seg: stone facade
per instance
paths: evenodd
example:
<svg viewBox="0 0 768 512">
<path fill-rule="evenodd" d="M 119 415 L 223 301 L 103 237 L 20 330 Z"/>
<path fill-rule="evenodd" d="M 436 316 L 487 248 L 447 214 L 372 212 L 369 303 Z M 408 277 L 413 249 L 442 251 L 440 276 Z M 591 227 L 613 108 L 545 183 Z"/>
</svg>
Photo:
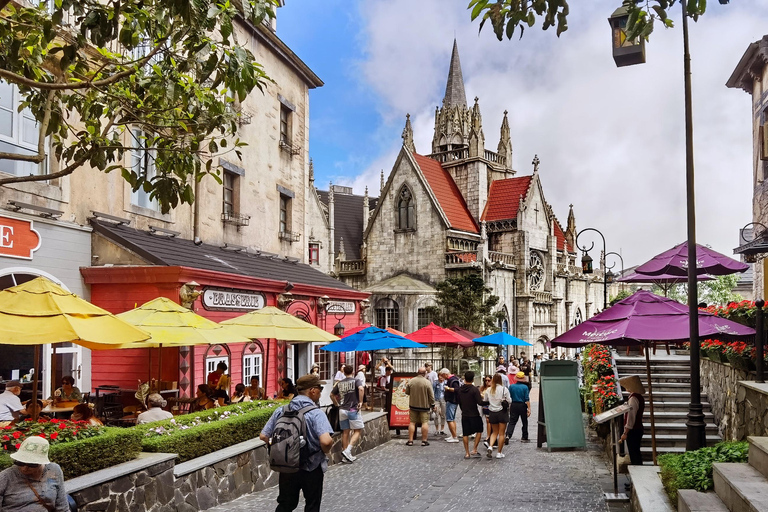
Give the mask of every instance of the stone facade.
<svg viewBox="0 0 768 512">
<path fill-rule="evenodd" d="M 755 377 L 753 372 L 748 373 L 734 368 L 728 363 L 713 362 L 707 359 L 701 359 L 701 380 L 703 389 L 707 394 L 715 420 L 718 426 L 721 437 L 725 440 L 745 440 L 747 436 L 768 436 L 768 385 L 753 382 Z"/>
<path fill-rule="evenodd" d="M 244 495 L 277 485 L 279 475 L 269 469 L 268 454 L 265 443 L 255 439 L 181 464 L 174 464 L 173 455 L 157 463 L 113 479 L 106 477 L 101 482 L 82 488 L 83 481 L 95 475 L 88 475 L 64 483 L 82 512 L 102 511 L 113 512 L 195 512 L 226 503 Z M 367 451 L 391 440 L 386 413 L 364 413 L 365 427 L 355 453 Z M 333 447 L 329 455 L 329 464 L 341 463 L 341 434 L 335 434 Z M 162 454 L 150 454 L 155 457 Z"/>
</svg>

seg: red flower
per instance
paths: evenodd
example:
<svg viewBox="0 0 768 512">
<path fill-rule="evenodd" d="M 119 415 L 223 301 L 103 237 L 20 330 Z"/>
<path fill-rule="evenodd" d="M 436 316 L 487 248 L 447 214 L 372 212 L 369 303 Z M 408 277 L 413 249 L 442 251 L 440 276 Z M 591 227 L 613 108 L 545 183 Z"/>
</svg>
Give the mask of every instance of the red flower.
<svg viewBox="0 0 768 512">
<path fill-rule="evenodd" d="M 63 421 L 58 424 L 58 428 L 61 429 L 66 428 L 66 424 Z"/>
<path fill-rule="evenodd" d="M 58 432 L 54 432 L 50 434 L 50 438 L 51 440 L 55 440 L 58 436 Z"/>
<path fill-rule="evenodd" d="M 15 449 L 18 450 L 20 448 L 21 444 L 22 443 L 18 443 L 15 445 Z"/>
<path fill-rule="evenodd" d="M 39 437 L 41 437 L 45 439 L 46 437 L 45 433 L 41 433 L 40 432 Z"/>
<path fill-rule="evenodd" d="M 14 439 L 19 439 L 21 437 L 21 433 L 17 431 L 12 434 L 12 435 Z"/>
</svg>

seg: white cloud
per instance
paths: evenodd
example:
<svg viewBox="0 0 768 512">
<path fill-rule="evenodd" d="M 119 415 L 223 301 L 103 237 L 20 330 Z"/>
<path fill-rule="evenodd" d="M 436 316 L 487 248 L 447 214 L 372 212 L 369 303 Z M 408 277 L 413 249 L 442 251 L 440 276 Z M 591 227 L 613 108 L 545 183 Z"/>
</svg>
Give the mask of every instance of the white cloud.
<svg viewBox="0 0 768 512">
<path fill-rule="evenodd" d="M 610 250 L 623 252 L 627 266 L 637 264 L 685 239 L 686 233 L 682 37 L 681 27 L 653 33 L 645 65 L 616 68 L 611 57 L 608 18 L 618 2 L 614 0 L 582 2 L 572 8 L 569 30 L 558 39 L 552 30 L 542 32 L 539 25 L 527 30 L 522 40 L 498 42 L 488 27 L 478 36 L 476 23 L 470 23 L 465 3 L 440 0 L 367 0 L 359 5 L 364 29 L 358 41 L 365 47 L 364 59 L 357 64 L 360 79 L 378 95 L 382 125 L 378 127 L 380 148 L 367 169 L 349 182 L 378 191 L 379 169 L 390 170 L 398 151 L 405 112 L 411 112 L 417 150 L 424 154 L 430 151 L 435 107 L 442 100 L 454 33 L 458 41 L 468 100 L 479 96 L 487 148 L 496 149 L 503 110 L 510 110 L 515 166 L 519 175 L 530 174 L 532 155 L 539 154 L 545 194 L 563 222 L 570 202 L 574 204 L 578 228 L 595 227 L 604 232 Z M 698 241 L 727 254 L 737 245 L 738 229 L 751 220 L 752 162 L 750 99 L 743 91 L 728 89 L 724 85 L 749 43 L 762 37 L 768 26 L 768 6 L 758 0 L 745 0 L 726 6 L 713 4 L 699 22 L 690 24 L 692 57 Z"/>
</svg>

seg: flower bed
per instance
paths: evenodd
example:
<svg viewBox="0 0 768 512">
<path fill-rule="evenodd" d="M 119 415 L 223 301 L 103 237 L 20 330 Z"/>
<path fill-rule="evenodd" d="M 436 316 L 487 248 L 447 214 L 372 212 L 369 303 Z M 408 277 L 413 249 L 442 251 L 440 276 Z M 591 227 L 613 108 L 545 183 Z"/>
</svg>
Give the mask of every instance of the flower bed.
<svg viewBox="0 0 768 512">
<path fill-rule="evenodd" d="M 144 452 L 178 453 L 181 463 L 256 437 L 277 407 L 287 402 L 259 401 L 232 405 L 180 416 L 171 419 L 133 427 L 142 437 L 141 445 Z"/>
<path fill-rule="evenodd" d="M 135 458 L 141 450 L 141 434 L 130 429 L 91 426 L 88 422 L 61 420 L 39 420 L 35 422 L 28 420 L 1 430 L 0 438 L 3 448 L 3 455 L 0 459 L 0 470 L 9 467 L 13 461 L 8 455 L 16 450 L 23 440 L 32 436 L 46 437 L 51 445 L 49 456 L 52 461 L 58 463 L 62 468 L 65 478 L 71 478 L 119 464 Z"/>
<path fill-rule="evenodd" d="M 748 441 L 740 442 L 722 442 L 712 447 L 708 447 L 680 454 L 666 454 L 658 456 L 658 461 L 661 468 L 660 476 L 665 489 L 672 503 L 677 503 L 677 493 L 679 489 L 694 489 L 702 492 L 712 489 L 714 485 L 712 474 L 712 465 L 716 462 L 746 462 L 748 454 Z"/>
<path fill-rule="evenodd" d="M 582 354 L 582 362 L 584 378 L 584 386 L 581 392 L 586 405 L 585 411 L 591 406 L 592 414 L 598 414 L 616 406 L 620 403 L 621 398 L 616 391 L 616 382 L 613 369 L 610 349 L 602 345 L 592 344 L 586 346 Z"/>
<path fill-rule="evenodd" d="M 745 300 L 738 302 L 732 302 L 724 306 L 718 306 L 714 305 L 703 309 L 704 311 L 754 328 L 756 323 L 755 317 L 757 309 L 754 302 L 749 300 Z M 762 309 L 768 312 L 768 304 Z"/>
</svg>

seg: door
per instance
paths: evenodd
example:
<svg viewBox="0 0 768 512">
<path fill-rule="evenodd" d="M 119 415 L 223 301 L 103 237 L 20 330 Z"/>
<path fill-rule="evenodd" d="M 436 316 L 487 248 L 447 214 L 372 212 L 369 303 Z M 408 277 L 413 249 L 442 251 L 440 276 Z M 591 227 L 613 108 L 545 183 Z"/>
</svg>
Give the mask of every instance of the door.
<svg viewBox="0 0 768 512">
<path fill-rule="evenodd" d="M 244 356 L 243 361 L 243 383 L 246 387 L 249 386 L 252 377 L 258 377 L 260 381 L 260 385 L 264 388 L 264 384 L 262 381 L 262 354 L 258 353 L 256 354 L 249 354 Z"/>
<path fill-rule="evenodd" d="M 295 346 L 288 344 L 286 346 L 286 369 L 285 373 L 286 377 L 291 379 L 295 385 L 296 379 L 294 373 L 294 352 Z"/>
<path fill-rule="evenodd" d="M 82 392 L 86 392 L 90 390 L 90 384 L 84 387 L 83 357 L 83 347 L 70 343 L 60 343 L 55 348 L 55 354 L 51 345 L 44 346 L 44 361 L 51 361 L 51 366 L 45 376 L 45 380 L 51 379 L 50 384 L 51 387 L 46 389 L 44 395 L 60 387 L 63 376 L 72 376 L 75 381 L 75 386 L 79 388 Z"/>
</svg>

